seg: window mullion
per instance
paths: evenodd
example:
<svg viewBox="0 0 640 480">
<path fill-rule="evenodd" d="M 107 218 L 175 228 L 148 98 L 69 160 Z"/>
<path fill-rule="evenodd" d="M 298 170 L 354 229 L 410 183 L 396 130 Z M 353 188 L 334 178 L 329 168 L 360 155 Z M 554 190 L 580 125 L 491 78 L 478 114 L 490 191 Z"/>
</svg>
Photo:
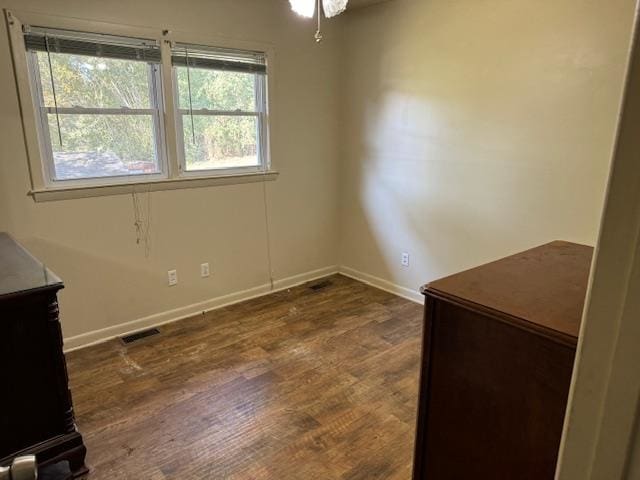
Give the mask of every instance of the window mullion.
<svg viewBox="0 0 640 480">
<path fill-rule="evenodd" d="M 256 151 L 258 158 L 258 162 L 261 168 L 263 168 L 262 143 L 262 134 L 261 119 L 258 113 L 258 118 L 256 124 Z M 255 107 L 258 112 L 261 108 L 261 95 L 260 80 L 257 75 L 254 75 L 253 82 L 254 80 L 254 97 Z"/>
<path fill-rule="evenodd" d="M 154 136 L 154 147 L 157 160 L 160 165 L 160 169 L 168 178 L 168 173 L 167 156 L 163 122 L 161 114 L 163 101 L 160 92 L 162 83 L 162 79 L 158 72 L 158 66 L 154 64 L 149 64 L 148 67 L 149 100 L 153 108 L 152 113 Z"/>
<path fill-rule="evenodd" d="M 39 121 L 44 138 L 51 139 L 48 121 L 48 112 L 44 104 L 44 96 L 40 79 L 42 78 L 36 52 L 28 52 L 28 61 L 32 72 L 32 84 L 36 93 L 36 101 Z M 52 146 L 50 141 L 44 141 L 44 139 L 39 139 L 40 147 L 44 152 L 42 170 L 45 182 L 49 182 L 55 178 L 55 172 Z"/>
<path fill-rule="evenodd" d="M 179 178 L 181 157 L 178 136 L 182 134 L 181 129 L 178 129 L 177 118 L 177 101 L 176 99 L 177 85 L 171 60 L 171 45 L 169 41 L 165 40 L 161 42 L 161 58 L 163 87 L 161 91 L 163 102 L 163 113 L 165 137 L 165 141 L 167 156 L 168 178 Z"/>
<path fill-rule="evenodd" d="M 258 147 L 259 163 L 263 171 L 270 169 L 268 154 L 268 128 L 266 107 L 267 103 L 266 80 L 266 76 L 260 75 L 256 75 L 256 107 L 259 111 L 258 122 Z"/>
<path fill-rule="evenodd" d="M 172 66 L 171 76 L 172 82 L 172 90 L 174 97 L 174 102 L 172 111 L 174 112 L 174 124 L 176 133 L 175 138 L 177 149 L 177 158 L 176 156 L 177 167 L 176 171 L 178 175 L 182 175 L 186 170 L 186 154 L 184 142 L 184 133 L 183 131 L 184 127 L 182 117 L 183 117 L 182 110 L 179 109 L 179 93 L 177 73 L 176 69 Z M 186 110 L 187 114 L 190 111 Z"/>
</svg>

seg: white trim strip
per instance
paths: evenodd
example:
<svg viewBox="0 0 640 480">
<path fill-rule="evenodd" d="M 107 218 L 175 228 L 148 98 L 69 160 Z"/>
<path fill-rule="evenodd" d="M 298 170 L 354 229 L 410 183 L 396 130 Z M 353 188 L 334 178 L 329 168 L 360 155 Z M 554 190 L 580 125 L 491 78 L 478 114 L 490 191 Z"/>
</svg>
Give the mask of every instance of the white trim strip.
<svg viewBox="0 0 640 480">
<path fill-rule="evenodd" d="M 56 112 L 59 114 L 80 114 L 103 115 L 152 115 L 157 113 L 160 109 L 143 109 L 122 107 L 118 108 L 71 107 L 46 107 L 42 107 L 47 114 L 55 114 Z"/>
<path fill-rule="evenodd" d="M 181 115 L 192 115 L 215 116 L 237 116 L 254 117 L 258 117 L 261 113 L 254 111 L 230 110 L 212 110 L 204 108 L 199 109 L 194 109 L 191 111 L 187 109 L 180 109 L 179 111 Z"/>
<path fill-rule="evenodd" d="M 275 171 L 271 171 L 209 176 L 211 177 L 183 177 L 175 179 L 167 179 L 143 182 L 127 183 L 113 185 L 97 185 L 66 187 L 51 189 L 33 190 L 29 193 L 36 202 L 42 202 L 102 196 L 120 195 L 143 192 L 149 192 L 190 188 L 195 188 L 252 183 L 257 183 L 265 181 L 275 181 L 279 174 Z"/>
<path fill-rule="evenodd" d="M 416 303 L 423 304 L 424 302 L 424 296 L 417 290 L 413 290 L 409 288 L 398 285 L 383 279 L 354 269 L 346 266 L 339 266 L 339 273 L 343 275 L 396 295 Z"/>
<path fill-rule="evenodd" d="M 177 321 L 234 304 L 280 291 L 327 276 L 338 273 L 339 268 L 335 265 L 274 281 L 273 291 L 269 283 L 264 284 L 248 289 L 207 300 L 183 307 L 159 313 L 110 327 L 70 337 L 65 338 L 64 343 L 65 353 L 108 341 L 114 338 L 135 333 L 139 331 Z"/>
<path fill-rule="evenodd" d="M 420 293 L 348 267 L 333 265 L 274 281 L 273 290 L 268 283 L 244 290 L 221 296 L 183 307 L 151 315 L 138 319 L 102 329 L 70 337 L 66 337 L 64 341 L 64 351 L 68 352 L 103 343 L 118 337 L 132 334 L 150 328 L 174 322 L 231 305 L 267 295 L 335 274 L 340 274 L 419 304 L 423 304 L 423 297 Z"/>
</svg>

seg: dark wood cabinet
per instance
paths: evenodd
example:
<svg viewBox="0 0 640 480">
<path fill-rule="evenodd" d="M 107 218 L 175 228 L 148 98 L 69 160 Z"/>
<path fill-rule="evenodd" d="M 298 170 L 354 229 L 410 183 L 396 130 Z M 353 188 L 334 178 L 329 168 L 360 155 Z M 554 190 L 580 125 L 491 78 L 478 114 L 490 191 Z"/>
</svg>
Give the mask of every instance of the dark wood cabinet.
<svg viewBox="0 0 640 480">
<path fill-rule="evenodd" d="M 433 282 L 421 289 L 426 298 L 419 408 L 413 474 L 414 480 L 457 480 L 480 479 L 503 480 L 553 480 L 593 251 L 587 246 L 557 241 L 516 255 Z"/>
<path fill-rule="evenodd" d="M 86 451 L 82 438 L 75 425 L 71 396 L 69 389 L 58 310 L 57 293 L 64 286 L 61 280 L 5 233 L 0 233 L 0 390 L 0 465 L 9 464 L 14 457 L 25 454 L 36 454 L 39 465 L 46 465 L 68 459 L 76 477 L 87 472 L 84 461 Z"/>
</svg>

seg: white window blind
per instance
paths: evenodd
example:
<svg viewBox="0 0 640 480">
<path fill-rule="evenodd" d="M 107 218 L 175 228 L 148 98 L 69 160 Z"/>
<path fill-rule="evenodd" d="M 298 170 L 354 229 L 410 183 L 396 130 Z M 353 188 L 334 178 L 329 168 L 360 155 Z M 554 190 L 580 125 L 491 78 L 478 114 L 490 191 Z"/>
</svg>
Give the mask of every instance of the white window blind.
<svg viewBox="0 0 640 480">
<path fill-rule="evenodd" d="M 150 63 L 161 63 L 160 48 L 156 41 L 150 40 L 105 35 L 34 27 L 25 27 L 25 45 L 27 50 L 90 56 L 139 61 Z"/>
<path fill-rule="evenodd" d="M 266 74 L 266 60 L 264 54 L 259 52 L 252 52 L 228 49 L 213 48 L 181 43 L 176 43 L 172 49 L 172 64 L 175 66 L 183 66 L 193 68 L 207 69 L 245 73 L 249 73 Z"/>
</svg>

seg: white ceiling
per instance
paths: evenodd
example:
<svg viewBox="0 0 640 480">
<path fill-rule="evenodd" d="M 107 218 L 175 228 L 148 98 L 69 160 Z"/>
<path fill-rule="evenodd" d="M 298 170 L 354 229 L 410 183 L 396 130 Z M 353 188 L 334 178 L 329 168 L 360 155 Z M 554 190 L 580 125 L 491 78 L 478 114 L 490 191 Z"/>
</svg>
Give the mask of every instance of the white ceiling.
<svg viewBox="0 0 640 480">
<path fill-rule="evenodd" d="M 349 9 L 354 9 L 368 6 L 373 4 L 378 3 L 385 1 L 389 1 L 387 0 L 349 0 L 349 1 L 348 5 Z"/>
</svg>

